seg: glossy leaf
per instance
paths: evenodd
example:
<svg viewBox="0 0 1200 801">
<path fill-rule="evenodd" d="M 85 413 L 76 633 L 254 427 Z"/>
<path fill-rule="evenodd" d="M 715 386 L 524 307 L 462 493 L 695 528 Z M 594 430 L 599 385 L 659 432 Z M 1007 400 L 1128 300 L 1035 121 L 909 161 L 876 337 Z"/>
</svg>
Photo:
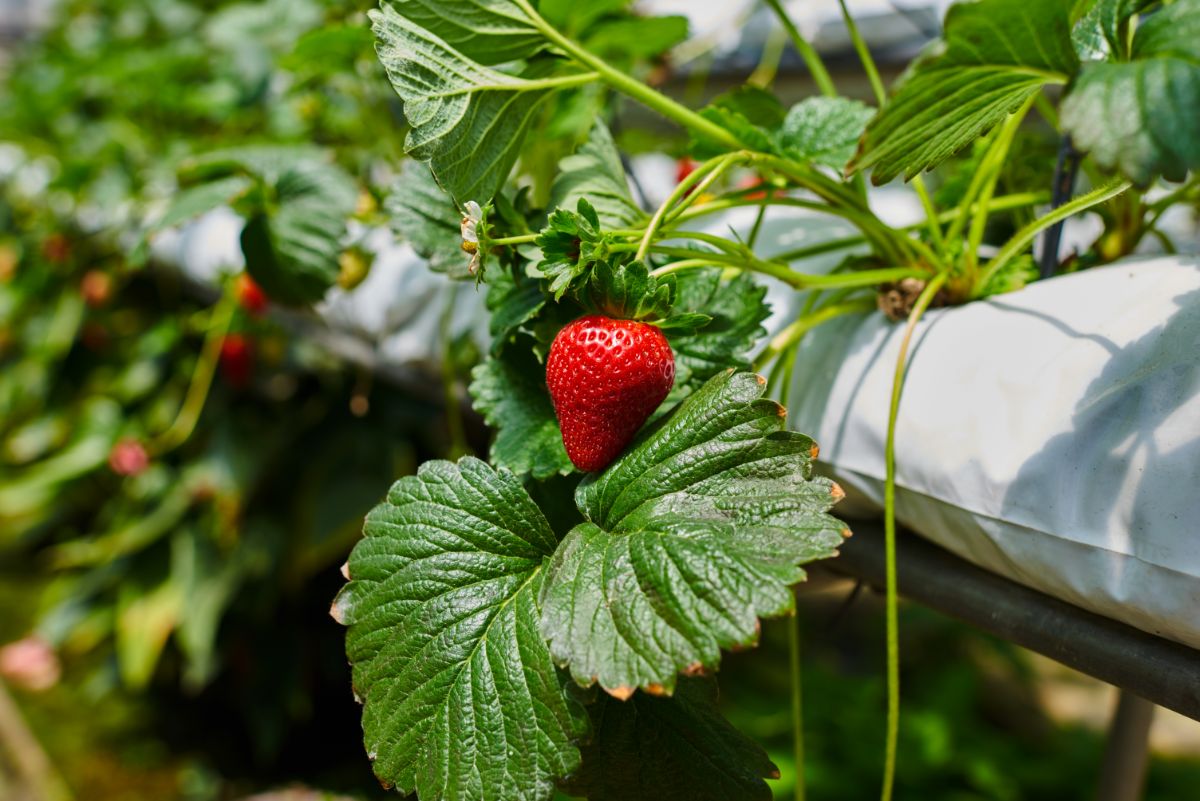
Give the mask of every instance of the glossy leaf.
<svg viewBox="0 0 1200 801">
<path fill-rule="evenodd" d="M 694 678 L 680 680 L 673 697 L 655 697 L 640 692 L 627 702 L 601 698 L 589 708 L 595 733 L 593 742 L 583 748 L 583 767 L 567 784 L 567 791 L 585 796 L 591 801 L 631 801 L 638 798 L 659 801 L 770 801 L 773 793 L 764 780 L 778 778 L 779 772 L 762 748 L 732 726 L 717 710 L 716 681 Z"/>
<path fill-rule="evenodd" d="M 459 462 L 432 461 L 394 484 L 385 502 L 369 514 L 362 539 L 347 563 L 350 580 L 334 602 L 333 615 L 348 626 L 347 653 L 352 663 L 355 692 L 364 701 L 363 738 L 378 778 L 406 793 L 416 792 L 425 801 L 479 799 L 550 799 L 556 782 L 580 764 L 576 742 L 588 732 L 585 713 L 565 690 L 538 629 L 537 597 L 543 578 L 543 562 L 557 544 L 548 522 L 514 476 L 468 456 Z"/>
<path fill-rule="evenodd" d="M 1048 84 L 1065 84 L 1079 67 L 1071 39 L 1071 12 L 1074 0 L 983 0 L 953 5 L 946 15 L 942 48 L 916 62 L 890 100 L 868 126 L 850 171 L 872 169 L 872 183 L 883 184 L 902 173 L 906 180 L 937 165 L 993 127 Z"/>
<path fill-rule="evenodd" d="M 1143 187 L 1160 175 L 1170 180 L 1182 180 L 1188 171 L 1200 168 L 1200 44 L 1200 0 L 1181 0 L 1152 14 L 1136 29 L 1129 62 L 1087 62 L 1062 104 L 1061 123 L 1079 149 L 1088 152 L 1105 169 L 1116 169 Z"/>
<path fill-rule="evenodd" d="M 813 441 L 784 428 L 784 409 L 762 397 L 765 381 L 756 375 L 727 371 L 711 380 L 650 431 L 644 432 L 630 449 L 599 476 L 586 478 L 576 491 L 576 502 L 586 519 L 565 537 L 549 566 L 542 598 L 542 626 L 554 657 L 582 685 L 595 683 L 621 699 L 640 687 L 670 693 L 679 673 L 716 667 L 721 649 L 750 647 L 758 641 L 760 617 L 785 614 L 794 608 L 790 586 L 804 578 L 803 563 L 835 555 L 845 527 L 827 514 L 839 494 L 830 480 L 812 477 Z"/>
</svg>

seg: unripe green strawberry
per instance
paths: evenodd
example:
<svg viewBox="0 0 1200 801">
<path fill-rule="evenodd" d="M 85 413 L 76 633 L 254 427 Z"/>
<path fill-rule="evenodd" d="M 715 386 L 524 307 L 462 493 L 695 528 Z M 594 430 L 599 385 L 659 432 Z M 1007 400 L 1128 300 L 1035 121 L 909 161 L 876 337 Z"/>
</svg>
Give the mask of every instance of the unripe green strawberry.
<svg viewBox="0 0 1200 801">
<path fill-rule="evenodd" d="M 561 330 L 552 344 L 547 364 L 547 384 L 560 426 L 567 454 L 576 467 L 585 472 L 600 471 L 617 457 L 671 390 L 675 374 L 674 356 L 661 329 L 646 323 L 591 315 L 574 321 Z"/>
</svg>

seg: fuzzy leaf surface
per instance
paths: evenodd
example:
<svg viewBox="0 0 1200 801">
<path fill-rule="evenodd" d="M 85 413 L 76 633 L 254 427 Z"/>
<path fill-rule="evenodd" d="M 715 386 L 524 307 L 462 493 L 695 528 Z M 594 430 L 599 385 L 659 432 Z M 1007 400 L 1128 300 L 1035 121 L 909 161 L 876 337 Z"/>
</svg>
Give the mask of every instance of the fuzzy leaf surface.
<svg viewBox="0 0 1200 801">
<path fill-rule="evenodd" d="M 333 615 L 349 627 L 346 644 L 356 693 L 364 701 L 363 738 L 378 778 L 406 793 L 417 792 L 424 801 L 481 799 L 550 799 L 556 782 L 579 765 L 577 742 L 587 731 L 586 715 L 567 693 L 538 629 L 537 597 L 542 582 L 544 561 L 557 544 L 547 520 L 515 477 L 468 456 L 457 463 L 433 461 L 393 485 L 385 502 L 369 513 L 361 540 L 348 559 L 350 581 L 334 601 Z"/>
<path fill-rule="evenodd" d="M 438 37 L 450 47 L 479 64 L 492 65 L 524 59 L 543 47 L 545 43 L 544 37 L 534 26 L 528 15 L 516 4 L 507 0 L 384 0 L 380 5 L 392 8 L 395 12 Z"/>
<path fill-rule="evenodd" d="M 658 801 L 770 801 L 772 794 L 764 779 L 778 777 L 778 770 L 761 747 L 732 726 L 718 711 L 715 680 L 691 678 L 681 680 L 673 697 L 654 697 L 640 692 L 624 703 L 604 697 L 589 707 L 595 733 L 593 742 L 583 748 L 583 765 L 567 784 L 568 791 L 585 796 L 591 801 L 628 801 L 632 799 L 654 799 Z"/>
<path fill-rule="evenodd" d="M 542 628 L 554 658 L 582 685 L 598 684 L 616 697 L 628 697 L 636 687 L 672 692 L 678 673 L 716 667 L 722 648 L 748 647 L 757 643 L 760 617 L 787 614 L 794 606 L 790 586 L 804 578 L 803 563 L 835 555 L 845 525 L 826 514 L 837 498 L 833 483 L 812 475 L 813 441 L 804 435 L 785 430 L 783 407 L 762 397 L 765 382 L 756 375 L 729 370 L 713 378 L 660 423 L 648 430 L 604 473 L 586 478 L 576 491 L 576 503 L 586 520 L 565 536 L 548 568 L 542 599 Z"/>
<path fill-rule="evenodd" d="M 918 60 L 901 83 L 894 96 L 867 127 L 850 171 L 872 169 L 872 183 L 883 184 L 902 173 L 906 180 L 937 165 L 995 126 L 1047 84 L 1065 84 L 1080 67 L 1071 39 L 1071 12 L 1075 0 L 981 0 L 953 5 L 946 14 L 942 49 Z"/>
<path fill-rule="evenodd" d="M 810 97 L 791 108 L 781 126 L 777 137 L 779 150 L 782 154 L 799 161 L 813 162 L 841 171 L 853 156 L 858 142 L 868 122 L 874 114 L 874 109 L 860 102 L 840 97 Z"/>
<path fill-rule="evenodd" d="M 531 119 L 538 104 L 553 90 L 550 86 L 498 71 L 465 56 L 430 30 L 399 13 L 391 4 L 369 13 L 377 41 L 377 52 L 391 83 L 403 101 L 405 115 L 411 126 L 404 148 L 412 157 L 429 162 L 437 179 L 460 207 L 473 199 L 482 205 L 492 199 L 507 177 L 519 153 Z"/>
<path fill-rule="evenodd" d="M 1079 149 L 1090 153 L 1102 167 L 1119 171 L 1139 185 L 1146 186 L 1158 176 L 1177 181 L 1183 180 L 1189 170 L 1200 168 L 1200 44 L 1200 0 L 1181 0 L 1150 15 L 1134 33 L 1130 62 L 1086 62 L 1061 107 L 1061 123 Z"/>
</svg>

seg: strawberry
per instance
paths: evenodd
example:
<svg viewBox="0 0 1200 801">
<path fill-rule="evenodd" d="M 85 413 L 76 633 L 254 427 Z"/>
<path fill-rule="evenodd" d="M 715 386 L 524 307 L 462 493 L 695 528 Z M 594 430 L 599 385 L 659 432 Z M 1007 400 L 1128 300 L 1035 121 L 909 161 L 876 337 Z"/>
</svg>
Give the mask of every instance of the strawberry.
<svg viewBox="0 0 1200 801">
<path fill-rule="evenodd" d="M 104 271 L 94 269 L 86 272 L 80 282 L 80 292 L 85 302 L 90 308 L 99 309 L 106 305 L 112 297 L 113 285 L 112 277 Z"/>
<path fill-rule="evenodd" d="M 244 335 L 237 333 L 230 333 L 224 339 L 220 353 L 220 368 L 227 382 L 236 389 L 241 389 L 249 384 L 253 372 L 254 358 L 252 342 Z"/>
<path fill-rule="evenodd" d="M 117 442 L 111 449 L 108 460 L 110 467 L 114 473 L 123 476 L 131 476 L 140 474 L 149 466 L 150 458 L 145 446 L 136 439 L 126 438 Z"/>
<path fill-rule="evenodd" d="M 266 311 L 268 304 L 268 299 L 265 293 L 257 283 L 246 273 L 240 273 L 235 280 L 235 288 L 238 304 L 248 313 L 253 316 L 260 316 Z"/>
<path fill-rule="evenodd" d="M 547 363 L 547 385 L 560 425 L 567 454 L 575 466 L 585 472 L 600 471 L 616 458 L 673 387 L 675 373 L 674 356 L 660 328 L 642 322 L 590 315 L 576 320 L 564 327 L 553 340 Z"/>
</svg>

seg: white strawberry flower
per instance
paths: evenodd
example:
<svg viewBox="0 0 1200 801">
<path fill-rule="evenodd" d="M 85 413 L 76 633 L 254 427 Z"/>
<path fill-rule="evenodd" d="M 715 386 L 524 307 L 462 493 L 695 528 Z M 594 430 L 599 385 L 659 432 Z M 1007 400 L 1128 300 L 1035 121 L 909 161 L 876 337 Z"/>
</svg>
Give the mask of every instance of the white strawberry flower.
<svg viewBox="0 0 1200 801">
<path fill-rule="evenodd" d="M 462 218 L 460 227 L 462 239 L 461 249 L 465 252 L 471 254 L 468 270 L 471 275 L 476 275 L 480 269 L 481 257 L 479 249 L 478 226 L 482 219 L 482 209 L 476 201 L 468 201 L 464 208 L 465 214 Z"/>
</svg>

